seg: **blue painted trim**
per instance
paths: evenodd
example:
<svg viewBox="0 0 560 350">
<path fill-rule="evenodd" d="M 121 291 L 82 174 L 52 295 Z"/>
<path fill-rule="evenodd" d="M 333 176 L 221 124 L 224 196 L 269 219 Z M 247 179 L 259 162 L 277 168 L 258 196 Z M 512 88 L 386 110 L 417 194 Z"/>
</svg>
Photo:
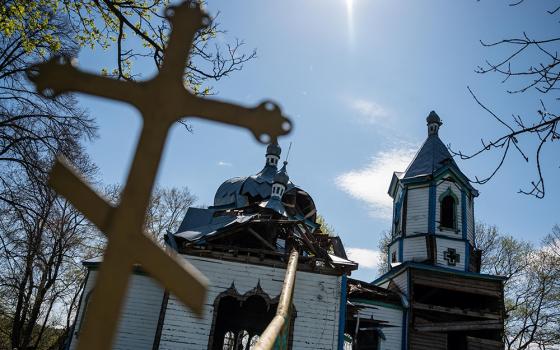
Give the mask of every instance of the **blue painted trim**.
<svg viewBox="0 0 560 350">
<path fill-rule="evenodd" d="M 377 285 L 383 282 L 393 276 L 395 276 L 403 272 L 402 270 L 408 268 L 414 268 L 422 270 L 428 270 L 437 272 L 454 274 L 459 275 L 470 278 L 480 279 L 497 280 L 506 280 L 506 277 L 479 273 L 473 272 L 467 272 L 455 269 L 439 266 L 427 265 L 422 263 L 418 263 L 410 261 L 408 261 L 399 265 L 370 283 L 376 285 Z"/>
<path fill-rule="evenodd" d="M 338 349 L 343 350 L 344 346 L 344 333 L 346 318 L 347 291 L 347 277 L 345 273 L 341 277 L 341 296 L 339 318 L 339 330 Z"/>
<path fill-rule="evenodd" d="M 389 308 L 400 310 L 404 309 L 404 306 L 399 303 L 400 304 L 393 304 L 379 301 L 375 300 L 362 299 L 358 298 L 350 298 L 350 302 L 353 303 L 359 303 L 363 304 L 379 306 Z"/>
<path fill-rule="evenodd" d="M 434 182 L 433 181 L 430 185 L 429 190 L 429 203 L 428 224 L 428 232 L 431 234 L 435 234 L 435 221 L 436 199 L 436 187 Z"/>
<path fill-rule="evenodd" d="M 461 205 L 462 225 L 462 235 L 464 240 L 468 239 L 467 234 L 467 210 L 466 206 L 467 204 L 466 197 L 466 193 L 463 189 L 461 192 Z"/>
<path fill-rule="evenodd" d="M 462 237 L 460 238 L 449 236 L 442 234 L 435 233 L 433 235 L 439 238 L 447 239 L 451 240 L 460 241 L 464 241 L 464 239 Z M 430 235 L 429 233 L 418 233 L 420 234 L 409 235 L 411 236 L 406 236 L 404 239 L 412 238 Z M 399 237 L 392 241 L 389 245 L 391 245 L 402 238 Z"/>
<path fill-rule="evenodd" d="M 403 263 L 403 257 L 404 241 L 401 237 L 399 240 L 399 252 L 398 250 L 399 258 L 399 262 Z"/>
<path fill-rule="evenodd" d="M 473 237 L 473 246 L 476 247 L 476 234 L 474 218 L 474 198 L 471 198 L 471 205 L 472 207 L 471 214 L 473 222 L 472 221 Z M 468 220 L 471 220 L 471 217 L 469 217 Z"/>
<path fill-rule="evenodd" d="M 470 257 L 469 250 L 470 243 L 467 241 L 465 245 L 465 259 L 464 257 L 465 263 L 465 271 L 468 272 L 469 272 Z"/>
<path fill-rule="evenodd" d="M 404 350 L 408 350 L 408 334 L 409 314 L 409 310 L 405 309 L 403 313 L 402 337 L 401 349 Z M 410 295 L 411 287 L 411 276 L 409 272 L 407 275 L 407 296 L 408 300 L 408 295 Z M 409 300 L 409 305 L 410 305 L 410 301 Z"/>
</svg>

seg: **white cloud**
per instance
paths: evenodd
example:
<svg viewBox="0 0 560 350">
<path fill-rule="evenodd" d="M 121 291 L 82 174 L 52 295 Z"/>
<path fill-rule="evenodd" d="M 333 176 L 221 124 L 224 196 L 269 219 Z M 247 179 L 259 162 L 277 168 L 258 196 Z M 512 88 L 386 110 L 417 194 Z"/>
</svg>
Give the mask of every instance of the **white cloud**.
<svg viewBox="0 0 560 350">
<path fill-rule="evenodd" d="M 348 100 L 350 107 L 361 115 L 369 123 L 373 124 L 379 122 L 381 119 L 389 116 L 389 111 L 384 107 L 377 103 L 376 102 L 358 98 L 352 98 Z"/>
<path fill-rule="evenodd" d="M 361 248 L 347 248 L 346 251 L 349 259 L 358 263 L 360 268 L 366 268 L 373 269 L 377 268 L 381 259 L 380 253 L 379 251 Z"/>
<path fill-rule="evenodd" d="M 393 171 L 404 171 L 414 156 L 416 149 L 412 147 L 405 147 L 403 148 L 397 148 L 387 151 L 378 152 L 364 168 L 349 171 L 336 177 L 335 181 L 338 187 L 355 198 L 363 201 L 371 206 L 371 212 L 372 216 L 383 219 L 390 219 L 392 214 L 392 201 L 387 192 Z"/>
<path fill-rule="evenodd" d="M 232 165 L 233 164 L 228 162 L 222 161 L 220 161 L 216 164 L 219 166 L 231 167 Z"/>
</svg>

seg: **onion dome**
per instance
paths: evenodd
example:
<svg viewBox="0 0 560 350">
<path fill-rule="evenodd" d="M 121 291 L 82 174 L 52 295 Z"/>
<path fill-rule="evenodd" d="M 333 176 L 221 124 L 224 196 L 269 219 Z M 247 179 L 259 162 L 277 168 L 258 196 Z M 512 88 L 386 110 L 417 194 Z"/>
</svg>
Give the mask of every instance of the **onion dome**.
<svg viewBox="0 0 560 350">
<path fill-rule="evenodd" d="M 267 157 L 269 155 L 273 155 L 279 157 L 281 153 L 281 149 L 279 145 L 276 143 L 272 143 L 268 145 L 266 153 Z"/>
<path fill-rule="evenodd" d="M 435 111 L 431 111 L 426 119 L 427 120 L 427 124 L 433 123 L 437 123 L 439 125 L 443 124 L 442 123 L 440 118 L 436 112 Z"/>
</svg>

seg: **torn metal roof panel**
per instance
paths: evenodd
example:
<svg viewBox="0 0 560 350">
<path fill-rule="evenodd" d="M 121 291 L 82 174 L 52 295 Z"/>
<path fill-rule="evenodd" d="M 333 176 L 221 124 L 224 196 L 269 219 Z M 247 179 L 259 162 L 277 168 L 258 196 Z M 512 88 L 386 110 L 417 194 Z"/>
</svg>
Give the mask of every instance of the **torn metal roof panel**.
<svg viewBox="0 0 560 350">
<path fill-rule="evenodd" d="M 176 237 L 180 237 L 189 241 L 195 241 L 207 238 L 216 234 L 223 229 L 228 228 L 235 224 L 243 224 L 251 220 L 256 214 L 250 215 L 242 215 L 234 216 L 226 215 L 213 217 L 210 223 L 202 226 L 198 227 L 191 228 L 184 231 L 181 231 L 175 234 Z"/>
<path fill-rule="evenodd" d="M 346 266 L 357 267 L 358 265 L 357 263 L 332 254 L 328 254 L 329 257 L 331 261 L 334 265 L 342 265 Z"/>
<path fill-rule="evenodd" d="M 288 217 L 288 215 L 285 208 L 282 203 L 278 198 L 271 198 L 271 199 L 264 201 L 259 204 L 260 207 L 271 209 L 278 213 L 279 214 L 285 217 Z"/>
<path fill-rule="evenodd" d="M 216 211 L 212 209 L 199 208 L 189 207 L 186 212 L 185 216 L 178 229 L 178 233 L 179 232 L 187 231 L 193 228 L 199 227 L 210 224 Z"/>
</svg>

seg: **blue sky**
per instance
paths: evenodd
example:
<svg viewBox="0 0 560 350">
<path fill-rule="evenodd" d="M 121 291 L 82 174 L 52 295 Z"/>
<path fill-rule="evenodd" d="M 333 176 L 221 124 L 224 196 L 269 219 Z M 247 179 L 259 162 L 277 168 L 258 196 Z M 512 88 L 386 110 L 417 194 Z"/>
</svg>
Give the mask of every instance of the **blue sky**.
<svg viewBox="0 0 560 350">
<path fill-rule="evenodd" d="M 488 59 L 501 57 L 506 51 L 482 48 L 478 40 L 492 41 L 519 35 L 524 31 L 536 37 L 557 32 L 556 18 L 543 14 L 550 2 L 509 7 L 505 1 L 446 0 L 406 1 L 356 0 L 208 1 L 208 10 L 213 14 L 219 9 L 221 26 L 229 33 L 216 39 L 222 44 L 238 37 L 246 42 L 247 52 L 256 47 L 258 57 L 245 65 L 244 69 L 214 84 L 217 97 L 252 106 L 265 99 L 274 99 L 294 122 L 294 132 L 278 141 L 285 150 L 293 142 L 288 170 L 292 180 L 312 195 L 320 212 L 341 236 L 346 246 L 363 265 L 354 276 L 372 281 L 377 274 L 374 259 L 380 232 L 389 228 L 390 200 L 386 192 L 393 170 L 404 170 L 408 162 L 427 135 L 425 117 L 434 109 L 444 121 L 440 136 L 445 143 L 464 151 L 475 150 L 482 138 L 489 139 L 505 130 L 478 106 L 468 92 L 467 85 L 493 110 L 506 118 L 514 113 L 531 116 L 539 107 L 536 93 L 509 95 L 504 90 L 518 86 L 515 80 L 503 84 L 498 76 L 475 74 L 474 69 Z M 187 186 L 199 199 L 200 204 L 212 204 L 215 189 L 227 178 L 254 174 L 263 167 L 265 147 L 257 143 L 247 131 L 193 119 L 194 133 L 189 133 L 179 126 L 172 129 L 157 182 L 165 186 Z M 486 185 L 477 186 L 481 193 L 475 204 L 476 219 L 500 227 L 502 232 L 538 243 L 554 224 L 560 223 L 558 198 L 560 194 L 558 158 L 553 145 L 544 151 L 547 197 L 541 200 L 518 194 L 518 188 L 526 188 L 535 174 L 533 165 L 524 163 L 519 156 L 513 153 L 497 176 Z M 86 147 L 99 166 L 103 183 L 124 182 L 141 123 L 136 111 L 127 105 L 83 96 L 82 101 L 99 123 L 101 137 Z M 97 72 L 114 62 L 114 52 L 84 49 L 80 54 L 80 67 Z M 487 175 L 495 164 L 497 154 L 457 163 L 469 177 Z M 554 109 L 557 103 L 550 97 L 544 101 Z M 153 68 L 146 65 L 137 68 L 148 72 Z"/>
</svg>

